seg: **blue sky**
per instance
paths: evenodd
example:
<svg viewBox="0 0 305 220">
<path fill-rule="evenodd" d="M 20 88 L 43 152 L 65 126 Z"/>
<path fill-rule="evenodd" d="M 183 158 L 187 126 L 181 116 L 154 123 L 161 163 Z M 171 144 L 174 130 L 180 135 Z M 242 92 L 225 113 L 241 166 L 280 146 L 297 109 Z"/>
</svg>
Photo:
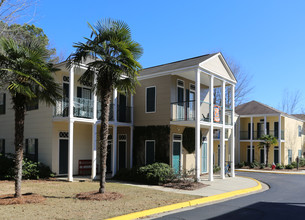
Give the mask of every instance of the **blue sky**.
<svg viewBox="0 0 305 220">
<path fill-rule="evenodd" d="M 256 100 L 277 108 L 286 89 L 291 92 L 299 90 L 305 95 L 305 89 L 304 85 L 305 79 L 304 53 L 305 49 L 305 1 L 282 1 L 278 0 L 258 1 L 212 1 L 196 0 L 182 1 L 178 0 L 130 1 L 102 1 L 98 0 L 84 1 L 59 0 L 45 1 L 41 0 L 38 5 L 34 24 L 44 29 L 49 38 L 52 45 L 60 52 L 67 56 L 73 51 L 72 46 L 73 42 L 83 41 L 83 37 L 89 36 L 88 22 L 94 24 L 97 20 L 109 17 L 124 20 L 131 27 L 133 38 L 143 46 L 145 52 L 140 60 L 143 68 L 219 51 L 240 65 L 243 71 L 250 75 L 253 75 L 251 83 L 254 88 L 253 92 L 249 95 L 249 100 Z"/>
</svg>

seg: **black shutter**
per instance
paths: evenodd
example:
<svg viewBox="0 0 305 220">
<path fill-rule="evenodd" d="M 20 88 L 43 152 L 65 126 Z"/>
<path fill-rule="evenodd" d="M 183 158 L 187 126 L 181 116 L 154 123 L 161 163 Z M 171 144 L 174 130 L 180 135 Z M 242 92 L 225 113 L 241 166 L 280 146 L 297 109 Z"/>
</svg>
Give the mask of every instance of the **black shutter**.
<svg viewBox="0 0 305 220">
<path fill-rule="evenodd" d="M 257 139 L 261 138 L 260 137 L 261 128 L 260 123 L 257 123 Z"/>
<path fill-rule="evenodd" d="M 78 98 L 82 98 L 82 88 L 81 87 L 77 87 L 77 96 Z"/>
<path fill-rule="evenodd" d="M 154 112 L 155 110 L 155 87 L 150 87 L 152 88 L 147 88 L 146 101 L 146 111 L 149 112 Z"/>
<path fill-rule="evenodd" d="M 38 139 L 35 139 L 35 150 L 34 161 L 37 162 L 38 162 Z"/>
<path fill-rule="evenodd" d="M 5 139 L 0 140 L 2 141 L 2 152 L 0 152 L 0 154 L 5 155 Z"/>
<path fill-rule="evenodd" d="M 267 131 L 267 135 L 269 135 L 269 122 L 267 122 L 266 125 L 267 129 L 266 127 Z"/>
</svg>

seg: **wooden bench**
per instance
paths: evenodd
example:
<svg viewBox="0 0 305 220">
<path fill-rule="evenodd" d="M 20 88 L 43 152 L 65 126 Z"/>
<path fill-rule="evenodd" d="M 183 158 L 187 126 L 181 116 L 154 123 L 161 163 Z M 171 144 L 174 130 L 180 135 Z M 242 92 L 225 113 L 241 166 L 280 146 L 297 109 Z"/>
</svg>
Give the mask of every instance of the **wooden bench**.
<svg viewBox="0 0 305 220">
<path fill-rule="evenodd" d="M 92 165 L 92 160 L 79 160 L 78 167 L 78 175 L 91 175 Z M 98 164 L 96 167 L 96 170 L 98 170 Z"/>
</svg>

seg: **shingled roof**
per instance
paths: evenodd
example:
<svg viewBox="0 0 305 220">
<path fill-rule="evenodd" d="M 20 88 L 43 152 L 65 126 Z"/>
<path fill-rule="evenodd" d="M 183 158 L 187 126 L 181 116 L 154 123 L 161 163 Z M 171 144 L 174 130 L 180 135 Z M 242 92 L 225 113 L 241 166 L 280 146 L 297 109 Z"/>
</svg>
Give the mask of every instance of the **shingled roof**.
<svg viewBox="0 0 305 220">
<path fill-rule="evenodd" d="M 253 100 L 247 103 L 245 103 L 236 107 L 235 110 L 237 114 L 242 115 L 247 115 L 264 114 L 281 114 L 288 115 L 288 114 L 271 107 L 262 103 L 258 102 Z"/>
<path fill-rule="evenodd" d="M 305 114 L 293 114 L 291 115 L 305 121 Z"/>
<path fill-rule="evenodd" d="M 202 62 L 212 57 L 218 53 L 214 53 L 212 54 L 208 54 L 200 56 L 182 60 L 165 64 L 151 67 L 143 69 L 140 73 L 141 76 L 146 75 L 153 73 L 160 72 L 170 71 L 178 69 L 183 68 L 189 67 L 197 65 Z"/>
</svg>

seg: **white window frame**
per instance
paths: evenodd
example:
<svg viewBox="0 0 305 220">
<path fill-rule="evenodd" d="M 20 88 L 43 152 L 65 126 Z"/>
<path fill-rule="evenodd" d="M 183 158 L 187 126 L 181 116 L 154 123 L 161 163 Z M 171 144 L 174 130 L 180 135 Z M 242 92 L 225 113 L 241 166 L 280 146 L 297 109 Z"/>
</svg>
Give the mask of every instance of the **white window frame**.
<svg viewBox="0 0 305 220">
<path fill-rule="evenodd" d="M 302 135 L 302 126 L 300 125 L 298 125 L 298 137 L 301 137 Z"/>
<path fill-rule="evenodd" d="M 147 165 L 147 159 L 146 155 L 147 149 L 147 142 L 153 142 L 154 144 L 154 163 L 155 161 L 155 152 L 156 154 L 155 147 L 155 140 L 145 140 L 145 165 Z"/>
<path fill-rule="evenodd" d="M 157 95 L 156 86 L 148 86 L 150 87 L 146 87 L 145 90 L 145 113 L 151 113 L 156 113 L 157 107 L 156 105 L 157 101 Z M 154 102 L 155 109 L 154 111 L 150 111 L 148 112 L 147 109 L 147 89 L 148 89 L 151 88 L 155 88 L 155 104 Z"/>
</svg>

